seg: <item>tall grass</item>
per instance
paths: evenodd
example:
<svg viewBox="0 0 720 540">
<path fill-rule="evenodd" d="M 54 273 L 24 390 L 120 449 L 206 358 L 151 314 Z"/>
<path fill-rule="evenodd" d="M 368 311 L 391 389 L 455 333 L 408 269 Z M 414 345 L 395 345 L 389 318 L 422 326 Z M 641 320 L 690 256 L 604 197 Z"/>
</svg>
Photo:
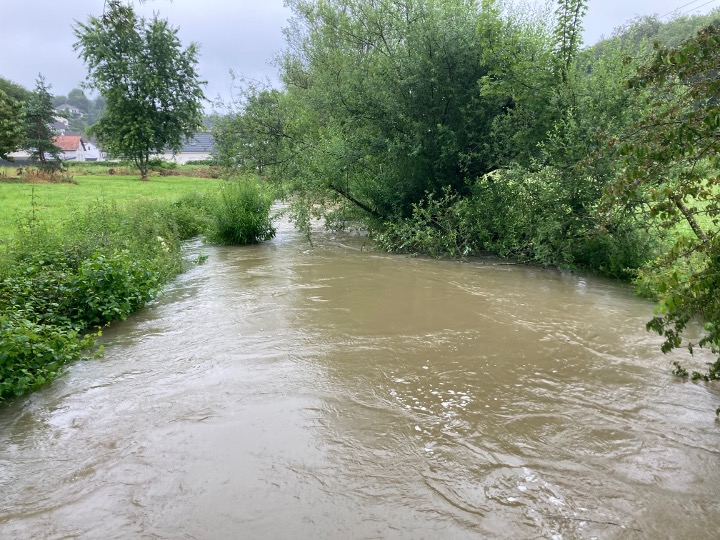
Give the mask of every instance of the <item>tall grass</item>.
<svg viewBox="0 0 720 540">
<path fill-rule="evenodd" d="M 226 244 L 253 244 L 273 238 L 275 233 L 270 217 L 270 208 L 274 199 L 271 189 L 254 178 L 242 178 L 227 182 L 214 194 L 210 204 L 211 224 L 206 238 L 212 242 Z"/>
<path fill-rule="evenodd" d="M 74 183 L 50 184 L 33 184 L 16 181 L 0 181 L 0 239 L 12 236 L 18 219 L 22 219 L 33 210 L 42 218 L 49 223 L 63 222 L 72 212 L 81 212 L 98 201 L 123 205 L 135 205 L 150 201 L 174 201 L 193 193 L 203 193 L 217 190 L 222 181 L 210 179 L 182 177 L 157 177 L 148 182 L 142 182 L 132 176 L 75 176 Z"/>
</svg>

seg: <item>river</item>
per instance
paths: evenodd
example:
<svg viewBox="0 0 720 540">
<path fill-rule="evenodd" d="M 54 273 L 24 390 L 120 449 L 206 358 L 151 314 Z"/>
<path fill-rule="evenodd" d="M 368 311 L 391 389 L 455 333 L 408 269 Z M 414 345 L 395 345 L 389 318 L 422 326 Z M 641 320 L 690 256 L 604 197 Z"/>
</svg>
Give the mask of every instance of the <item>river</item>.
<svg viewBox="0 0 720 540">
<path fill-rule="evenodd" d="M 207 254 L 208 260 L 178 277 L 154 304 L 104 332 L 105 358 L 76 363 L 52 386 L 0 407 L 0 538 L 334 539 L 621 538 L 717 538 L 720 530 L 720 428 L 713 415 L 720 402 L 718 387 L 679 381 L 670 374 L 671 358 L 699 367 L 704 359 L 661 355 L 658 337 L 643 331 L 653 305 L 634 296 L 628 287 L 598 278 L 554 270 L 500 264 L 490 259 L 461 263 L 374 253 L 361 236 L 319 232 L 312 247 L 285 222 L 276 239 L 263 245 L 239 248 L 190 244 L 189 255 Z"/>
</svg>

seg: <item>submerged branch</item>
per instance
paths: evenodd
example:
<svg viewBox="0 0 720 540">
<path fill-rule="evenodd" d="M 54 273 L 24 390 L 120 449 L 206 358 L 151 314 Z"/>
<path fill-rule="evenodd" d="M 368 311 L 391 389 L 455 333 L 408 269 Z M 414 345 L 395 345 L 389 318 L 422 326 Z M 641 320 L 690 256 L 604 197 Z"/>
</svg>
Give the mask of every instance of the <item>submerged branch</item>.
<svg viewBox="0 0 720 540">
<path fill-rule="evenodd" d="M 345 191 L 331 184 L 330 185 L 330 190 L 331 189 L 355 205 L 368 213 L 372 216 L 378 219 L 383 219 L 383 216 L 378 212 L 370 207 L 364 203 L 360 201 Z"/>
</svg>

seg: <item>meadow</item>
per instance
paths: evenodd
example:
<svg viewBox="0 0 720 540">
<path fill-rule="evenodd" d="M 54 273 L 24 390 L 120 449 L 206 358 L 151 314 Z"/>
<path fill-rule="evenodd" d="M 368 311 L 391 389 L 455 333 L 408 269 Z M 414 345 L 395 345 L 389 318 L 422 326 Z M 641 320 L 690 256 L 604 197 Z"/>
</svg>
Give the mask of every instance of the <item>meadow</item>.
<svg viewBox="0 0 720 540">
<path fill-rule="evenodd" d="M 28 183 L 6 177 L 0 175 L 0 239 L 5 239 L 12 235 L 19 221 L 35 212 L 35 217 L 49 223 L 59 222 L 76 212 L 96 203 L 114 203 L 122 206 L 140 201 L 156 200 L 173 201 L 191 193 L 204 193 L 217 188 L 221 181 L 214 179 L 179 176 L 157 176 L 146 182 L 140 181 L 137 175 L 111 176 L 90 175 L 86 176 L 75 175 L 71 183 Z"/>
</svg>

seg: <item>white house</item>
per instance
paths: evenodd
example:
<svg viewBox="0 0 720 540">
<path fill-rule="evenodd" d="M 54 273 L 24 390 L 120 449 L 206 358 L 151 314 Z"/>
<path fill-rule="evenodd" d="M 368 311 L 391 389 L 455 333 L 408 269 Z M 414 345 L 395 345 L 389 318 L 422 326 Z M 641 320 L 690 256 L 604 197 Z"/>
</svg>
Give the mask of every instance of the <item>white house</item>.
<svg viewBox="0 0 720 540">
<path fill-rule="evenodd" d="M 54 138 L 54 143 L 61 151 L 60 157 L 62 161 L 86 161 L 86 144 L 80 135 L 61 135 Z"/>
<path fill-rule="evenodd" d="M 82 117 L 83 113 L 78 108 L 66 103 L 54 108 L 55 110 L 60 112 L 69 114 L 76 118 L 78 117 Z"/>
<path fill-rule="evenodd" d="M 212 135 L 208 133 L 197 133 L 185 142 L 181 150 L 176 155 L 167 149 L 156 156 L 166 161 L 173 162 L 181 165 L 195 161 L 211 159 L 214 148 L 214 141 Z"/>
<path fill-rule="evenodd" d="M 85 141 L 85 150 L 84 155 L 85 161 L 105 161 L 106 156 L 93 142 L 89 141 Z"/>
</svg>

